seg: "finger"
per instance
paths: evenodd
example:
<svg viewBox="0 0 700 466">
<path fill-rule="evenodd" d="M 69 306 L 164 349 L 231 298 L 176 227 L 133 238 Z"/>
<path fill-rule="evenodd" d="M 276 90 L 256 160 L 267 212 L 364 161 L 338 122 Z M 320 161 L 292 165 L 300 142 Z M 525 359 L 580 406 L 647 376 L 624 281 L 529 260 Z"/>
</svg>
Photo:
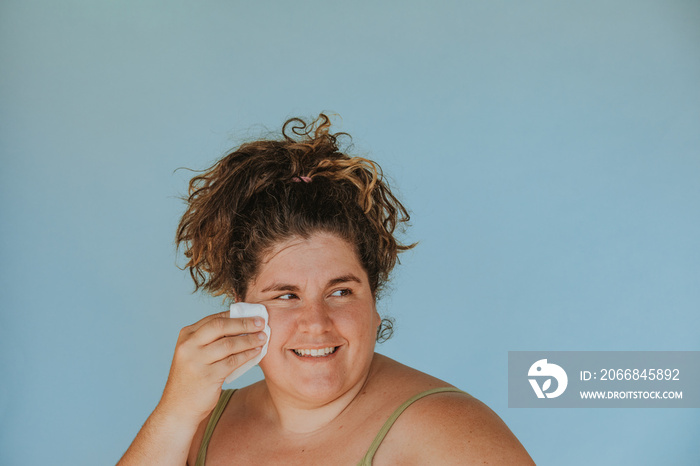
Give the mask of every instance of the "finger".
<svg viewBox="0 0 700 466">
<path fill-rule="evenodd" d="M 235 354 L 244 352 L 257 347 L 264 345 L 267 339 L 267 335 L 263 332 L 259 332 L 242 336 L 224 337 L 208 345 L 204 348 L 206 360 L 215 363 Z"/>
<path fill-rule="evenodd" d="M 260 346 L 238 353 L 230 355 L 227 357 L 215 363 L 210 366 L 214 372 L 224 379 L 236 369 L 255 357 L 260 353 L 262 346 Z"/>
<path fill-rule="evenodd" d="M 238 318 L 218 317 L 208 321 L 199 328 L 193 336 L 193 340 L 201 346 L 205 346 L 221 338 L 228 336 L 256 333 L 264 328 L 264 321 L 261 317 L 243 318 Z"/>
<path fill-rule="evenodd" d="M 226 310 L 221 312 L 210 315 L 203 318 L 197 322 L 187 327 L 191 332 L 195 332 L 204 325 L 209 322 L 215 319 L 220 318 L 228 318 L 230 314 L 230 310 Z"/>
</svg>

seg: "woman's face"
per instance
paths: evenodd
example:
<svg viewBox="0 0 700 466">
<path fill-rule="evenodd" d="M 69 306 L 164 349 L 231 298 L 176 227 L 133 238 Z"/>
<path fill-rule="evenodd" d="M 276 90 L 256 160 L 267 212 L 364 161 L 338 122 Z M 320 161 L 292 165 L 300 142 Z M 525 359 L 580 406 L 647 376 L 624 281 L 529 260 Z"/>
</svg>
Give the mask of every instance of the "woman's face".
<svg viewBox="0 0 700 466">
<path fill-rule="evenodd" d="M 306 239 L 296 237 L 278 244 L 263 260 L 257 277 L 249 286 L 245 301 L 264 304 L 268 310 L 271 335 L 267 354 L 260 363 L 270 390 L 283 391 L 300 400 L 319 402 L 331 401 L 364 381 L 373 357 L 376 333 L 381 320 L 377 312 L 367 276 L 352 245 L 340 237 L 326 233 L 317 233 Z"/>
</svg>

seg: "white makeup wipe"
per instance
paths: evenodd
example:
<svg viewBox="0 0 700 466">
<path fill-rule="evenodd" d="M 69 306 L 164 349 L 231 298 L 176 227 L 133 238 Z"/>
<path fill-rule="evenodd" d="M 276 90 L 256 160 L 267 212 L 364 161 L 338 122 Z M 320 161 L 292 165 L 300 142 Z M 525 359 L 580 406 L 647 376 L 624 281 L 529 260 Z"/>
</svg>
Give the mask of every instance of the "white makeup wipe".
<svg viewBox="0 0 700 466">
<path fill-rule="evenodd" d="M 263 331 L 267 336 L 267 340 L 258 355 L 235 370 L 225 379 L 225 383 L 229 383 L 236 379 L 260 362 L 267 352 L 271 331 L 268 322 L 268 314 L 265 306 L 261 304 L 241 303 L 235 303 L 230 306 L 230 318 L 240 318 L 261 317 L 264 321 L 265 326 Z"/>
</svg>

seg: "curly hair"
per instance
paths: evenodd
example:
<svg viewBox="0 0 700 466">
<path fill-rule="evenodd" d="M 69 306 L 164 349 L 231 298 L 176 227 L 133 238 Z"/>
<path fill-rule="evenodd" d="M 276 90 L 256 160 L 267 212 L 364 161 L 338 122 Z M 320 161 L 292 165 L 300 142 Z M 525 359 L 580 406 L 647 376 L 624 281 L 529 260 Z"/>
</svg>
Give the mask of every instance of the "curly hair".
<svg viewBox="0 0 700 466">
<path fill-rule="evenodd" d="M 406 209 L 392 193 L 379 165 L 369 159 L 347 156 L 338 148 L 338 138 L 346 133 L 330 134 L 330 118 L 323 114 L 309 124 L 300 118 L 289 119 L 282 127 L 282 140 L 260 140 L 243 144 L 190 181 L 187 208 L 179 224 L 176 237 L 177 246 L 185 245 L 186 264 L 197 290 L 201 288 L 215 296 L 224 294 L 233 299 L 245 299 L 248 286 L 257 275 L 261 260 L 278 243 L 295 236 L 306 238 L 319 231 L 336 234 L 355 246 L 360 262 L 368 275 L 370 288 L 375 298 L 386 283 L 400 253 L 416 245 L 402 245 L 393 235 L 397 227 L 406 225 L 410 218 Z M 382 341 L 392 336 L 392 321 L 383 319 L 377 338 Z"/>
</svg>

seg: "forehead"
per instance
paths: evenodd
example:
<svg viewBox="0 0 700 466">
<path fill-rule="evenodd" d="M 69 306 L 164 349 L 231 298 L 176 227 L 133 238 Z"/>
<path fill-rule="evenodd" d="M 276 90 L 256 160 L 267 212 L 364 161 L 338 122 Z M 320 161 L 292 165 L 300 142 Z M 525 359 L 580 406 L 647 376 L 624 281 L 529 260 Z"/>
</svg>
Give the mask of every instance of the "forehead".
<svg viewBox="0 0 700 466">
<path fill-rule="evenodd" d="M 344 239 L 329 233 L 315 233 L 307 238 L 295 237 L 278 243 L 263 257 L 259 267 L 259 272 L 252 285 L 258 284 L 271 276 L 286 276 L 293 277 L 314 275 L 320 277 L 337 274 L 342 271 L 360 273 L 366 278 L 366 274 L 359 259 L 355 246 Z"/>
</svg>

